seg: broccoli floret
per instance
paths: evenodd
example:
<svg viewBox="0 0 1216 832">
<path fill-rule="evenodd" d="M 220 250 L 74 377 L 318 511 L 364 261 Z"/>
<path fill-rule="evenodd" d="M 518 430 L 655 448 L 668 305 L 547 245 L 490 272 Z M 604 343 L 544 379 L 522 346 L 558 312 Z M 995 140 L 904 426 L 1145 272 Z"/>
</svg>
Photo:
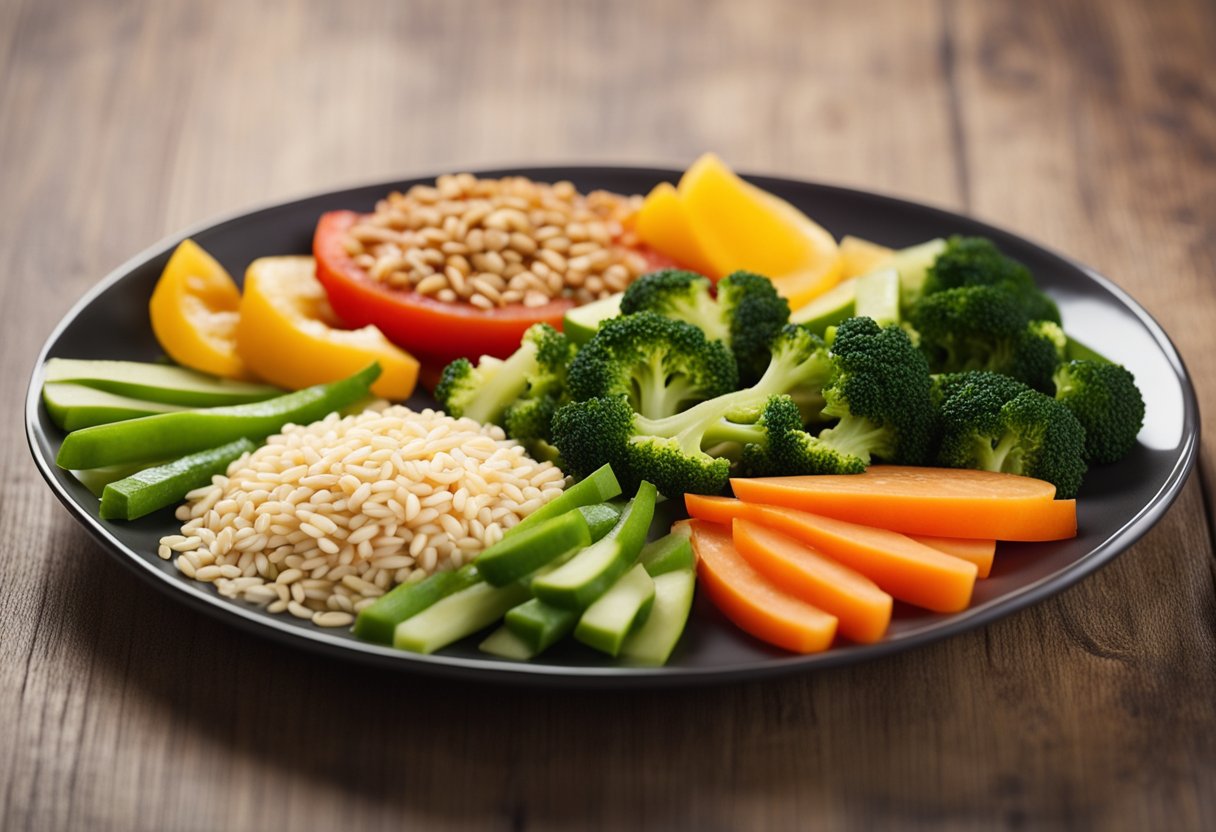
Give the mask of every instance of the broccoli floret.
<svg viewBox="0 0 1216 832">
<path fill-rule="evenodd" d="M 1028 320 L 1046 320 L 1060 323 L 1059 309 L 1053 300 L 1038 289 L 1030 272 L 1022 263 L 1006 256 L 987 238 L 954 236 L 949 240 L 946 247 L 928 271 L 923 290 L 925 296 L 946 290 L 974 286 L 987 286 L 1007 289 L 1016 299 Z"/>
<path fill-rule="evenodd" d="M 722 341 L 734 353 L 742 382 L 754 382 L 768 366 L 770 341 L 789 320 L 789 305 L 767 278 L 750 272 L 737 271 L 718 282 L 715 297 L 712 283 L 706 278 L 693 272 L 666 269 L 643 276 L 628 287 L 622 297 L 621 312 L 625 315 L 648 311 L 698 326 L 711 339 Z"/>
<path fill-rule="evenodd" d="M 625 396 L 635 411 L 649 418 L 661 418 L 675 414 L 694 404 L 736 390 L 738 381 L 734 357 L 721 342 L 709 340 L 697 326 L 648 312 L 643 312 L 605 321 L 595 335 L 578 353 L 570 367 L 568 380 L 571 398 L 575 401 L 604 396 Z"/>
<path fill-rule="evenodd" d="M 503 426 L 508 434 L 522 442 L 547 439 L 549 434 L 545 418 L 553 413 L 565 392 L 567 369 L 576 348 L 563 334 L 547 324 L 532 325 L 524 334 L 519 347 L 506 361 L 484 355 L 476 366 L 463 357 L 447 365 L 435 390 L 435 397 L 450 415 Z"/>
<path fill-rule="evenodd" d="M 1045 319 L 1030 322 L 1014 342 L 1013 350 L 1008 366 L 997 369 L 1027 384 L 1037 390 L 1050 393 L 1053 389 L 1052 376 L 1055 370 L 1064 359 L 1067 347 L 1067 337 L 1059 324 Z"/>
<path fill-rule="evenodd" d="M 1058 498 L 1069 498 L 1075 496 L 1087 467 L 1085 459 L 1085 429 L 1069 410 L 1054 399 L 1000 374 L 988 372 L 972 372 L 937 382 L 939 391 L 947 393 L 940 410 L 941 442 L 937 457 L 938 463 L 946 467 L 967 468 L 1017 474 L 1047 480 L 1056 486 Z"/>
<path fill-rule="evenodd" d="M 1144 420 L 1145 403 L 1132 374 L 1120 365 L 1088 360 L 1075 360 L 1059 365 L 1053 377 L 1056 400 L 1069 409 L 1085 429 L 1087 454 L 1090 462 L 1113 463 L 1123 458 L 1133 447 Z"/>
</svg>

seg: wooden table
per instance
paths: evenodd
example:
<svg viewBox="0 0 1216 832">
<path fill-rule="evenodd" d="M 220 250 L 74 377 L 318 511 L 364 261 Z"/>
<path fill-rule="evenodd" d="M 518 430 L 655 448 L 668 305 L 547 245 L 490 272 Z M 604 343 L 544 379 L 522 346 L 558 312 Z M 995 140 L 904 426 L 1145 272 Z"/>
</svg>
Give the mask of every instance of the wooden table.
<svg viewBox="0 0 1216 832">
<path fill-rule="evenodd" d="M 550 693 L 434 682 L 327 661 L 243 635 L 148 589 L 102 552 L 55 501 L 31 465 L 21 426 L 21 397 L 39 345 L 71 303 L 110 269 L 166 234 L 221 212 L 345 184 L 477 166 L 559 160 L 682 165 L 711 148 L 738 166 L 884 191 L 981 216 L 1093 265 L 1128 289 L 1169 330 L 1188 362 L 1207 413 L 1216 404 L 1216 9 L 1209 2 L 837 2 L 414 3 L 62 2 L 0 2 L 0 464 L 0 827 L 7 829 L 318 829 L 655 827 L 730 828 L 1049 828 L 1196 829 L 1216 825 L 1216 603 L 1212 542 L 1213 448 L 1162 523 L 1116 562 L 1057 597 L 977 632 L 871 664 L 751 685 L 648 693 Z"/>
</svg>

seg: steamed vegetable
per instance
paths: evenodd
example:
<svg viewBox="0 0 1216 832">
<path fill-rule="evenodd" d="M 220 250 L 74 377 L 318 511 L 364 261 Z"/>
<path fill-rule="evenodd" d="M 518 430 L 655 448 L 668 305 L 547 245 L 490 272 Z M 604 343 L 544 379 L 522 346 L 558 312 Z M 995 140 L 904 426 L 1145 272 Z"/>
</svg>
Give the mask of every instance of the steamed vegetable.
<svg viewBox="0 0 1216 832">
<path fill-rule="evenodd" d="M 1085 452 L 1089 460 L 1098 463 L 1113 463 L 1123 458 L 1133 447 L 1144 420 L 1145 403 L 1131 373 L 1119 365 L 1091 360 L 1075 360 L 1059 365 L 1054 374 L 1055 398 L 1073 414 L 1085 430 Z"/>
<path fill-rule="evenodd" d="M 100 501 L 100 516 L 105 519 L 133 520 L 181 501 L 189 491 L 209 484 L 213 476 L 224 473 L 232 461 L 255 450 L 255 444 L 244 437 L 230 443 L 211 449 L 188 455 L 173 462 L 148 468 L 105 486 Z"/>
<path fill-rule="evenodd" d="M 192 407 L 206 407 L 225 406 L 262 401 L 282 394 L 283 390 L 269 385 L 219 378 L 186 368 L 165 364 L 128 361 L 52 358 L 44 365 L 43 378 L 45 383 L 71 383 L 138 400 Z"/>
</svg>

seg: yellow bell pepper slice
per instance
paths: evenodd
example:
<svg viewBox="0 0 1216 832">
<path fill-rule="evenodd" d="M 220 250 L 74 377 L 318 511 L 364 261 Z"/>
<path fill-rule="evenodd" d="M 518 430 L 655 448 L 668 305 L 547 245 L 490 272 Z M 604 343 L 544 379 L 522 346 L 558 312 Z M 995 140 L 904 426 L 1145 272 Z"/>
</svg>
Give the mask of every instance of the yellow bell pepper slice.
<svg viewBox="0 0 1216 832">
<path fill-rule="evenodd" d="M 841 281 L 871 273 L 891 260 L 894 253 L 892 249 L 862 238 L 846 235 L 839 242 L 839 255 L 841 263 Z"/>
<path fill-rule="evenodd" d="M 355 330 L 342 329 L 315 274 L 315 259 L 303 255 L 257 258 L 247 269 L 237 332 L 237 350 L 251 369 L 267 381 L 293 390 L 348 377 L 376 360 L 383 370 L 371 389 L 375 395 L 399 401 L 408 398 L 416 386 L 420 364 L 415 358 L 388 341 L 378 328 L 369 325 Z"/>
<path fill-rule="evenodd" d="M 641 241 L 660 253 L 668 256 L 687 268 L 715 279 L 720 276 L 706 259 L 700 248 L 677 190 L 671 183 L 663 182 L 656 186 L 646 197 L 636 217 L 634 227 L 638 237 Z"/>
<path fill-rule="evenodd" d="M 190 239 L 186 239 L 175 249 L 155 287 L 149 305 L 150 318 L 154 334 L 167 355 L 180 365 L 218 376 L 235 379 L 254 378 L 237 353 L 236 344 L 237 312 L 241 294 L 227 271 L 209 254 Z"/>
</svg>

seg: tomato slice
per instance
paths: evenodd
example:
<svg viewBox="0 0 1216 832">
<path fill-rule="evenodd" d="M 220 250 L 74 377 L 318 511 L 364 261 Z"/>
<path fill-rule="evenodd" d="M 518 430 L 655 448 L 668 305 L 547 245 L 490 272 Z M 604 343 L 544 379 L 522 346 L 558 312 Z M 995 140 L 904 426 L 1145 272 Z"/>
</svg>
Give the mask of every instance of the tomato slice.
<svg viewBox="0 0 1216 832">
<path fill-rule="evenodd" d="M 527 307 L 519 304 L 488 310 L 461 303 L 445 303 L 412 291 L 403 291 L 380 284 L 355 262 L 344 246 L 345 234 L 361 215 L 348 210 L 323 213 L 316 230 L 314 248 L 318 279 L 324 287 L 333 310 L 350 327 L 374 325 L 390 340 L 409 351 L 427 364 L 443 364 L 461 356 L 476 359 L 482 355 L 507 357 L 517 349 L 524 331 L 533 324 L 544 321 L 560 329 L 564 313 L 575 304 L 569 299 L 559 299 L 539 307 Z"/>
</svg>

